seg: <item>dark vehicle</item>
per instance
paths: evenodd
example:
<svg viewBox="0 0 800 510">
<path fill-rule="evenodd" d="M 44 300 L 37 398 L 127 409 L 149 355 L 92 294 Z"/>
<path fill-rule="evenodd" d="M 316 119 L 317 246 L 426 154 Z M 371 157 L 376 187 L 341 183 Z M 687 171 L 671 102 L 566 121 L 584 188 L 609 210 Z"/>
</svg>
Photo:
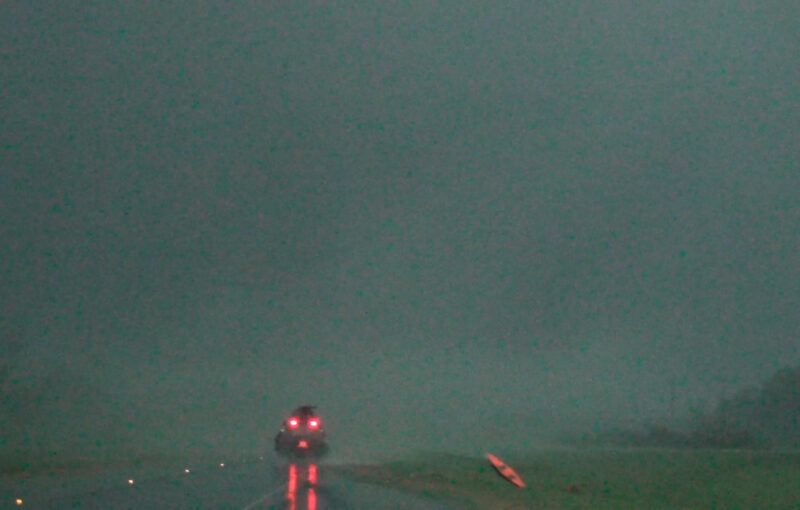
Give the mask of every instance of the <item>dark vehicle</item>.
<svg viewBox="0 0 800 510">
<path fill-rule="evenodd" d="M 320 419 L 315 412 L 313 406 L 306 405 L 298 408 L 285 420 L 279 432 L 275 438 L 275 450 L 280 455 L 292 458 L 318 458 L 326 454 L 328 450 L 324 430 Z"/>
</svg>

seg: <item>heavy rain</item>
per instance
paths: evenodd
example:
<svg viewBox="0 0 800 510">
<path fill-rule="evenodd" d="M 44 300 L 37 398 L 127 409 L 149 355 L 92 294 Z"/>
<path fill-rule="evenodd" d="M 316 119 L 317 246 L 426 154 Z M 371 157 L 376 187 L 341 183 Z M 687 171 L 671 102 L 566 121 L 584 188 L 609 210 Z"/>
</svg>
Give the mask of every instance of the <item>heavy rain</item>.
<svg viewBox="0 0 800 510">
<path fill-rule="evenodd" d="M 205 452 L 266 452 L 285 414 L 300 404 L 316 404 L 327 425 L 334 458 L 363 459 L 428 449 L 475 455 L 492 448 L 534 448 L 594 431 L 658 424 L 680 430 L 697 413 L 800 363 L 800 87 L 798 6 L 788 1 L 587 2 L 376 1 L 210 2 L 3 2 L 0 6 L 0 234 L 1 238 L 0 453 L 6 459 L 104 459 Z"/>
</svg>

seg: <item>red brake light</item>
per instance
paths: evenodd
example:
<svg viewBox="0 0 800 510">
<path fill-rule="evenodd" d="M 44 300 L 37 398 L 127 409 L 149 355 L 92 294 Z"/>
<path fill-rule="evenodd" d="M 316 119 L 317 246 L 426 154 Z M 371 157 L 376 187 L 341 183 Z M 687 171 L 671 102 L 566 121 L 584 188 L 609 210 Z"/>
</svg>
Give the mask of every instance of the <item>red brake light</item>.
<svg viewBox="0 0 800 510">
<path fill-rule="evenodd" d="M 299 420 L 295 417 L 291 417 L 287 422 L 290 428 L 297 428 L 299 424 Z"/>
<path fill-rule="evenodd" d="M 308 427 L 312 429 L 317 429 L 319 426 L 319 420 L 315 418 L 313 418 L 308 421 Z"/>
</svg>

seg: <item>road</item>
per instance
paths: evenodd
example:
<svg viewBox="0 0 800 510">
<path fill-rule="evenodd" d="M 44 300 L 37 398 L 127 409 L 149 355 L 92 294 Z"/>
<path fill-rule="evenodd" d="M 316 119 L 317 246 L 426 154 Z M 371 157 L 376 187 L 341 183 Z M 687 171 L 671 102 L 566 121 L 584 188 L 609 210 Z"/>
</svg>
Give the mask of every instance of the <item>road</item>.
<svg viewBox="0 0 800 510">
<path fill-rule="evenodd" d="M 118 467 L 91 471 L 50 473 L 30 478 L 19 477 L 0 479 L 0 508 L 45 509 L 177 509 L 181 508 L 254 510 L 263 509 L 304 510 L 359 509 L 447 509 L 448 505 L 396 491 L 350 481 L 334 468 L 323 465 L 286 464 L 270 459 L 227 463 L 196 462 L 183 465 L 156 465 L 125 469 Z M 21 506 L 16 503 L 17 497 L 22 500 Z"/>
</svg>

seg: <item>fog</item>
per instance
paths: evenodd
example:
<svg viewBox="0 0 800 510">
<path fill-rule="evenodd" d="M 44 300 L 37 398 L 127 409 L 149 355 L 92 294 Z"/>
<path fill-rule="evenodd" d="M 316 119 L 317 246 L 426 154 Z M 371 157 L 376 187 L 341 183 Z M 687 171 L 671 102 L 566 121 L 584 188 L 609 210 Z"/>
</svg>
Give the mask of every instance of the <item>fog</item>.
<svg viewBox="0 0 800 510">
<path fill-rule="evenodd" d="M 800 80 L 796 2 L 783 1 L 589 2 L 377 2 L 83 2 L 45 6 L 16 0 L 0 3 L 0 113 L 1 357 L 3 452 L 126 455 L 206 450 L 264 451 L 287 413 L 299 404 L 317 404 L 338 455 L 357 457 L 422 448 L 469 452 L 490 448 L 535 447 L 570 431 L 650 421 L 681 422 L 692 406 L 704 406 L 800 361 L 800 167 Z"/>
</svg>

